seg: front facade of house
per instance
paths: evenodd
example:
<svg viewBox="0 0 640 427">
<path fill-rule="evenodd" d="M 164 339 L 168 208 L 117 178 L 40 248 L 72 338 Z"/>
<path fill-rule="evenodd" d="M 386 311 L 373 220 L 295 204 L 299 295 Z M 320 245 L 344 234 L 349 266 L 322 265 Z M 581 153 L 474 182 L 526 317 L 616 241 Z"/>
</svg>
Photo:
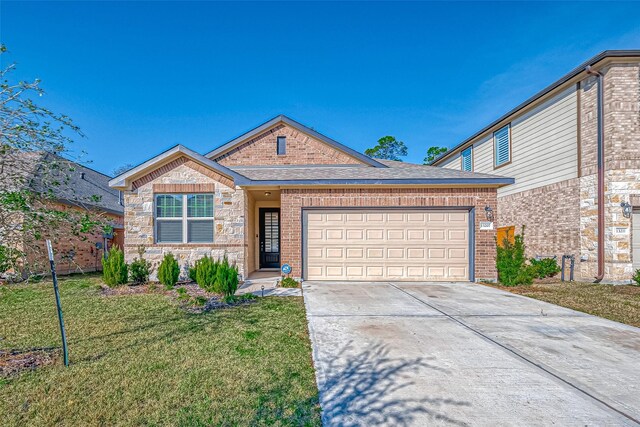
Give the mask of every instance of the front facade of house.
<svg viewBox="0 0 640 427">
<path fill-rule="evenodd" d="M 603 169 L 604 186 L 603 211 L 604 258 L 603 262 L 604 282 L 629 282 L 634 271 L 640 267 L 640 51 L 607 51 L 593 58 L 436 160 L 433 164 L 445 168 L 503 175 L 515 178 L 515 184 L 498 189 L 498 209 L 497 222 L 500 235 L 517 232 L 525 225 L 525 239 L 529 257 L 575 255 L 576 279 L 591 281 L 598 273 L 598 124 L 602 125 Z M 603 103 L 598 103 L 598 77 L 594 72 L 602 74 Z"/>
<path fill-rule="evenodd" d="M 220 259 L 225 256 L 237 265 L 243 279 L 255 271 L 275 269 L 289 263 L 294 277 L 310 280 L 387 280 L 441 281 L 495 280 L 495 230 L 480 230 L 480 221 L 486 221 L 486 207 L 495 211 L 497 189 L 514 181 L 510 178 L 442 169 L 434 167 L 374 160 L 284 116 L 279 116 L 203 156 L 183 146 L 176 146 L 112 180 L 109 185 L 124 192 L 125 216 L 125 252 L 128 262 L 137 256 L 139 247 L 144 247 L 145 258 L 157 266 L 164 255 L 170 251 L 178 258 L 184 278 L 190 265 L 205 255 Z"/>
</svg>

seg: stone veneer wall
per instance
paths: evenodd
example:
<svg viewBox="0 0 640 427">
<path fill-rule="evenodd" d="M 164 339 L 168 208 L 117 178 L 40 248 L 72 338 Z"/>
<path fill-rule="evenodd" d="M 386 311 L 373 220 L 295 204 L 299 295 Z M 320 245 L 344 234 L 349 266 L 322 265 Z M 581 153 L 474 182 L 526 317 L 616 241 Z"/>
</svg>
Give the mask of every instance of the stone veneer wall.
<svg viewBox="0 0 640 427">
<path fill-rule="evenodd" d="M 624 218 L 620 205 L 621 201 L 632 202 L 640 193 L 640 64 L 613 64 L 600 70 L 604 75 L 605 187 L 605 275 L 604 282 L 628 282 L 632 274 L 631 245 L 631 218 Z M 592 76 L 581 83 L 581 140 L 580 189 L 581 247 L 578 277 L 584 280 L 590 280 L 597 274 L 597 206 L 596 202 L 597 180 L 596 171 L 597 136 L 596 83 Z"/>
<path fill-rule="evenodd" d="M 217 158 L 215 160 L 225 166 L 279 165 L 300 165 L 323 164 L 363 164 L 353 157 L 299 131 L 287 125 L 281 124 L 270 129 Z M 278 155 L 276 151 L 277 136 L 286 136 L 286 154 Z"/>
<path fill-rule="evenodd" d="M 525 225 L 525 237 L 527 257 L 546 256 L 556 256 L 560 262 L 563 254 L 576 254 L 576 262 L 580 251 L 580 187 L 578 179 L 572 179 L 498 198 L 498 208 L 497 221 L 498 227 L 516 226 L 516 232 L 521 233 L 521 227 Z"/>
<path fill-rule="evenodd" d="M 240 276 L 246 277 L 245 258 L 246 254 L 245 235 L 245 192 L 239 188 L 232 188 L 189 166 L 189 162 L 175 162 L 176 166 L 150 180 L 145 179 L 139 180 L 139 186 L 131 191 L 126 191 L 124 195 L 125 207 L 125 257 L 127 262 L 131 262 L 137 255 L 139 245 L 145 245 L 145 258 L 153 264 L 152 280 L 157 279 L 157 268 L 164 255 L 169 252 L 175 255 L 181 267 L 181 277 L 186 278 L 188 273 L 188 267 L 193 265 L 197 259 L 207 255 L 220 259 L 226 254 L 230 261 L 238 265 Z M 214 192 L 214 244 L 178 244 L 172 243 L 154 244 L 154 185 L 160 185 L 165 191 L 173 185 L 174 192 L 179 192 L 180 186 L 195 188 L 195 185 L 208 185 Z"/>
<path fill-rule="evenodd" d="M 495 265 L 495 231 L 479 231 L 479 222 L 484 220 L 484 207 L 488 205 L 496 211 L 496 189 L 484 188 L 461 189 L 437 188 L 378 188 L 350 189 L 343 188 L 331 189 L 283 189 L 281 195 L 281 216 L 282 230 L 281 239 L 282 263 L 288 263 L 293 267 L 293 276 L 300 277 L 302 267 L 302 207 L 413 207 L 476 206 L 475 241 L 475 280 L 495 280 L 497 276 Z"/>
</svg>

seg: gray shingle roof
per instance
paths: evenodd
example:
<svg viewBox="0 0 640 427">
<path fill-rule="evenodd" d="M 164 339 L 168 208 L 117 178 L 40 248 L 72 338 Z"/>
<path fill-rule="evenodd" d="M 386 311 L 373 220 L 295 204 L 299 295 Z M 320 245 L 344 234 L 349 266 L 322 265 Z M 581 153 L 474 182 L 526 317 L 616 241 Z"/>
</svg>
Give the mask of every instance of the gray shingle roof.
<svg viewBox="0 0 640 427">
<path fill-rule="evenodd" d="M 363 166 L 348 166 L 344 165 L 334 166 L 244 166 L 232 167 L 231 169 L 247 178 L 249 182 L 239 182 L 238 185 L 248 185 L 288 183 L 305 184 L 436 184 L 471 184 L 504 185 L 513 183 L 513 179 L 494 175 L 468 172 L 437 167 L 411 164 L 400 162 L 382 161 L 389 167 L 383 168 Z"/>
<path fill-rule="evenodd" d="M 4 166 L 12 169 L 12 173 L 7 170 L 7 175 L 18 177 L 29 173 L 30 176 L 12 186 L 5 186 L 9 190 L 16 190 L 20 187 L 28 186 L 39 192 L 50 190 L 56 199 L 73 205 L 98 208 L 118 214 L 123 214 L 123 207 L 120 203 L 118 190 L 110 188 L 108 184 L 110 177 L 85 166 L 51 153 L 39 152 L 24 152 L 19 156 L 13 156 L 15 164 L 7 162 Z M 53 182 L 59 183 L 53 186 Z"/>
</svg>

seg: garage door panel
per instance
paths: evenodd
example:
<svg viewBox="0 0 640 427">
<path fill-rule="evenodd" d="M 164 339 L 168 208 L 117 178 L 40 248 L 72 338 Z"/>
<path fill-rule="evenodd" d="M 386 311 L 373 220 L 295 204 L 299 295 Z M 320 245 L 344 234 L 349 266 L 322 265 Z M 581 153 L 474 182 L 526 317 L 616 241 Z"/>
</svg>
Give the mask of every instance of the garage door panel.
<svg viewBox="0 0 640 427">
<path fill-rule="evenodd" d="M 468 223 L 468 213 L 453 211 L 412 211 L 346 212 L 314 212 L 308 214 L 305 229 L 307 246 L 306 253 L 306 279 L 311 280 L 468 280 L 469 274 Z M 313 221 L 309 220 L 313 214 Z"/>
</svg>

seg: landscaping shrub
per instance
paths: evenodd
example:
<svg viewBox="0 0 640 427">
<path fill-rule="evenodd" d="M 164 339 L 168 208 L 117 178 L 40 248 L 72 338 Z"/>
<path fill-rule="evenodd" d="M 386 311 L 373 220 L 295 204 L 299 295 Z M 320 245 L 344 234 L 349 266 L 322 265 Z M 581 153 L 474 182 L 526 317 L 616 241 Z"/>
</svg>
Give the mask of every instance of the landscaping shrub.
<svg viewBox="0 0 640 427">
<path fill-rule="evenodd" d="M 167 289 L 171 289 L 174 287 L 178 280 L 180 272 L 180 268 L 177 261 L 172 253 L 167 253 L 162 260 L 158 269 L 158 279 Z"/>
<path fill-rule="evenodd" d="M 538 260 L 534 258 L 530 259 L 530 263 L 536 277 L 542 279 L 542 278 L 551 277 L 555 276 L 561 270 L 557 263 L 556 258 L 545 258 Z"/>
<path fill-rule="evenodd" d="M 637 270 L 636 270 L 634 275 L 633 278 L 632 278 L 635 283 L 635 285 L 640 286 L 640 269 L 639 269 Z"/>
<path fill-rule="evenodd" d="M 218 262 L 215 262 L 209 255 L 197 260 L 194 266 L 195 271 L 196 283 L 203 289 L 209 292 L 215 292 L 215 285 L 217 277 Z"/>
<path fill-rule="evenodd" d="M 281 281 L 280 283 L 281 287 L 288 288 L 298 288 L 299 286 L 299 282 L 294 279 L 290 277 L 284 277 Z"/>
<path fill-rule="evenodd" d="M 226 256 L 225 256 L 222 262 L 217 265 L 216 274 L 216 278 L 214 288 L 214 292 L 222 294 L 226 296 L 233 296 L 237 290 L 239 282 L 238 279 L 238 268 L 234 265 L 230 265 Z"/>
<path fill-rule="evenodd" d="M 512 286 L 532 283 L 535 273 L 535 269 L 531 266 L 526 264 L 524 236 L 524 228 L 523 226 L 521 234 L 515 234 L 513 243 L 506 239 L 500 245 L 496 244 L 497 250 L 496 264 L 498 272 L 498 278 L 501 283 L 506 286 Z"/>
<path fill-rule="evenodd" d="M 197 282 L 197 269 L 195 265 L 193 266 L 195 267 L 189 267 L 188 269 L 188 273 L 189 279 L 193 282 Z"/>
<path fill-rule="evenodd" d="M 110 286 L 114 286 L 126 284 L 128 280 L 128 267 L 124 260 L 124 252 L 117 247 L 113 247 L 109 252 L 108 257 L 102 259 L 103 273 L 103 279 L 106 284 Z"/>
<path fill-rule="evenodd" d="M 151 264 L 143 258 L 144 250 L 144 246 L 139 246 L 138 251 L 139 257 L 134 259 L 132 263 L 129 266 L 129 274 L 130 278 L 133 282 L 137 284 L 146 283 L 149 278 Z"/>
</svg>

